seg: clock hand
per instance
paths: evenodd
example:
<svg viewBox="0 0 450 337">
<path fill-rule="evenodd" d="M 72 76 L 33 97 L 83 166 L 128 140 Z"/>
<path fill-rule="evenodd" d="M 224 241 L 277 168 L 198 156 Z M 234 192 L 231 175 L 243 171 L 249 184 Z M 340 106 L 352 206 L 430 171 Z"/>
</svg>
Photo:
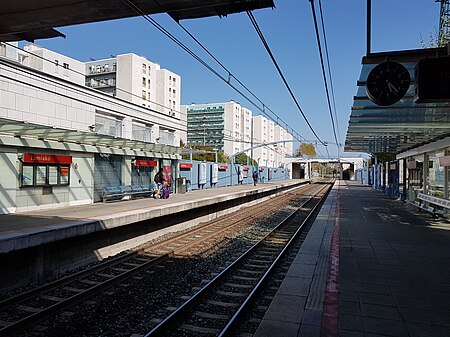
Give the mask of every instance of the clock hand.
<svg viewBox="0 0 450 337">
<path fill-rule="evenodd" d="M 388 80 L 387 82 L 388 88 L 389 88 L 391 92 L 395 92 L 397 95 L 398 91 L 395 87 L 396 86 L 393 86 Z"/>
</svg>

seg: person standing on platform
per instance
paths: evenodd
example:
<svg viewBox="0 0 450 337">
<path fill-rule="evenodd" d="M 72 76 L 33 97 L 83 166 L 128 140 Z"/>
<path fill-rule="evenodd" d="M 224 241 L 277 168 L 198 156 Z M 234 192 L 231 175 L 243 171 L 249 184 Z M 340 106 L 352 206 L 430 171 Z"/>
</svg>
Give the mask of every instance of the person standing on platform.
<svg viewBox="0 0 450 337">
<path fill-rule="evenodd" d="M 252 175 L 253 179 L 254 185 L 255 186 L 257 185 L 258 175 L 258 174 L 256 170 L 252 172 L 254 173 Z"/>
<path fill-rule="evenodd" d="M 164 169 L 160 168 L 158 173 L 155 174 L 154 178 L 154 182 L 155 182 L 157 186 L 156 190 L 154 194 L 154 198 L 160 198 L 162 193 L 161 194 L 162 190 L 164 181 L 163 170 Z"/>
</svg>

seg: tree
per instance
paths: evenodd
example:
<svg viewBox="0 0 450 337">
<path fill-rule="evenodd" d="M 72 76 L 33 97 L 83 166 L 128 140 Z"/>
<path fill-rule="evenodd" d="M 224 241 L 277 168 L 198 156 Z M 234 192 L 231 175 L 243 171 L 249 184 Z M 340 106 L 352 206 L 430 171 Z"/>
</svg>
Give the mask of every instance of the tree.
<svg viewBox="0 0 450 337">
<path fill-rule="evenodd" d="M 197 153 L 193 153 L 192 156 L 192 160 L 201 161 L 215 162 L 216 160 L 216 152 L 212 147 L 208 146 L 196 145 L 196 146 L 189 147 L 194 150 L 204 151 L 203 152 Z M 218 151 L 217 156 L 218 162 L 225 163 L 231 163 L 231 158 L 227 155 L 224 153 L 220 151 Z M 187 160 L 191 159 L 189 154 L 183 154 L 181 159 Z"/>
<path fill-rule="evenodd" d="M 247 165 L 247 164 L 256 166 L 257 164 L 257 163 L 254 159 L 252 162 L 251 158 L 244 153 L 239 153 L 239 154 L 235 156 L 235 163 L 238 164 L 243 165 Z"/>
<path fill-rule="evenodd" d="M 301 143 L 299 147 L 296 154 L 298 155 L 296 156 L 304 156 L 315 157 L 317 154 L 314 145 L 309 143 Z"/>
</svg>

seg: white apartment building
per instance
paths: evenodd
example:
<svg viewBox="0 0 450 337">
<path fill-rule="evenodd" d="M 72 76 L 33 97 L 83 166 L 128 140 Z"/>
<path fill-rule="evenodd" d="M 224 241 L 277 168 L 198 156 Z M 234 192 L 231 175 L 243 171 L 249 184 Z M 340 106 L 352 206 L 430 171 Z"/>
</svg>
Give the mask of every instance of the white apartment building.
<svg viewBox="0 0 450 337">
<path fill-rule="evenodd" d="M 160 167 L 170 182 L 177 173 L 177 161 L 181 158 L 179 145 L 182 130 L 186 129 L 186 119 L 152 110 L 146 107 L 85 86 L 85 79 L 79 80 L 70 76 L 71 70 L 78 69 L 78 61 L 45 51 L 41 54 L 58 61 L 58 69 L 52 61 L 49 68 L 34 60 L 35 56 L 23 59 L 23 64 L 9 57 L 0 57 L 0 213 L 9 213 L 89 203 L 100 201 L 103 187 L 124 185 L 149 184 Z M 64 70 L 68 70 L 69 76 L 65 75 Z"/>
<path fill-rule="evenodd" d="M 212 147 L 215 150 L 222 151 L 230 156 L 263 143 L 273 143 L 277 141 L 286 140 L 291 142 L 266 145 L 245 152 L 250 158 L 253 152 L 253 158 L 259 165 L 264 166 L 277 167 L 285 162 L 285 158 L 286 154 L 292 154 L 292 135 L 272 121 L 262 116 L 253 116 L 252 111 L 240 105 L 239 103 L 233 101 L 224 103 L 192 104 L 188 106 L 182 106 L 182 111 L 186 110 L 187 114 L 187 143 L 191 145 L 203 145 Z"/>
<path fill-rule="evenodd" d="M 18 61 L 22 64 L 37 70 L 71 82 L 80 85 L 84 85 L 85 79 L 85 70 L 84 63 L 71 58 L 33 44 L 24 45 L 24 51 L 18 50 Z"/>
<path fill-rule="evenodd" d="M 161 69 L 159 64 L 151 62 L 147 58 L 131 53 L 126 54 L 122 54 L 112 58 L 92 61 L 85 63 L 86 80 L 86 85 L 125 100 L 174 117 L 180 110 L 181 88 L 181 77 L 178 75 L 166 69 Z"/>
<path fill-rule="evenodd" d="M 174 116 L 180 112 L 181 101 L 181 95 L 180 91 L 181 85 L 181 77 L 178 75 L 166 69 L 157 70 L 156 77 L 156 101 L 164 106 L 155 108 L 159 111 L 165 111 L 163 107 L 168 107 L 170 111 L 169 112 Z"/>
<path fill-rule="evenodd" d="M 187 124 L 188 126 L 187 143 L 191 145 L 200 145 L 209 146 L 218 151 L 223 151 L 226 155 L 231 155 L 250 147 L 251 133 L 251 119 L 252 115 L 250 110 L 241 107 L 239 103 L 231 101 L 222 103 L 192 104 L 182 108 L 187 110 Z"/>
</svg>

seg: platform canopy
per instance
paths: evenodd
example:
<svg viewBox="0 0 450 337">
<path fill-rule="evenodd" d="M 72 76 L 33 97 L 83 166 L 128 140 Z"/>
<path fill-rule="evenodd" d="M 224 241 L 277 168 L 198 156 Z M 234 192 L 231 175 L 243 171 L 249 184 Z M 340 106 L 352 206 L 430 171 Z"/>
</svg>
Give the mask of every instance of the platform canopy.
<svg viewBox="0 0 450 337">
<path fill-rule="evenodd" d="M 141 15 L 136 12 L 136 8 L 144 14 L 154 14 L 166 12 L 176 20 L 180 20 L 213 16 L 226 16 L 233 13 L 275 6 L 273 0 L 155 0 L 44 0 L 2 0 L 0 8 L 0 41 L 10 41 L 27 40 L 32 42 L 36 39 L 64 36 L 53 28 L 71 25 L 131 17 Z"/>
<path fill-rule="evenodd" d="M 86 152 L 86 145 L 93 149 L 107 148 L 113 151 L 122 150 L 127 150 L 153 153 L 155 157 L 164 157 L 165 154 L 167 158 L 178 158 L 181 154 L 181 148 L 175 146 L 145 142 L 137 140 L 133 140 L 107 135 L 100 134 L 95 132 L 88 132 L 65 129 L 37 124 L 0 118 L 0 145 L 18 145 L 27 146 L 31 144 L 33 139 L 41 141 L 44 145 L 50 149 L 60 149 L 65 147 L 68 151 L 70 144 L 78 145 Z M 52 142 L 59 145 L 56 147 L 51 145 Z M 14 139 L 14 142 L 9 141 L 10 138 Z M 2 137 L 4 135 L 8 137 Z"/>
<path fill-rule="evenodd" d="M 447 56 L 447 48 L 430 48 L 426 49 L 378 53 L 374 53 L 363 58 L 361 75 L 357 84 L 357 93 L 354 99 L 347 132 L 344 151 L 353 152 L 382 153 L 388 153 L 397 154 L 413 148 L 445 137 L 450 135 L 450 103 L 415 103 L 415 77 L 414 70 L 417 63 L 421 59 Z M 387 61 L 393 61 L 403 64 L 409 71 L 411 78 L 411 84 L 405 96 L 398 102 L 389 106 L 381 106 L 374 103 L 368 98 L 366 91 L 366 80 L 369 73 L 376 65 Z"/>
</svg>

